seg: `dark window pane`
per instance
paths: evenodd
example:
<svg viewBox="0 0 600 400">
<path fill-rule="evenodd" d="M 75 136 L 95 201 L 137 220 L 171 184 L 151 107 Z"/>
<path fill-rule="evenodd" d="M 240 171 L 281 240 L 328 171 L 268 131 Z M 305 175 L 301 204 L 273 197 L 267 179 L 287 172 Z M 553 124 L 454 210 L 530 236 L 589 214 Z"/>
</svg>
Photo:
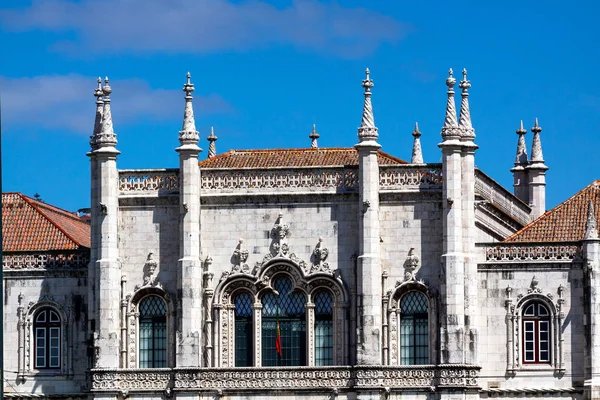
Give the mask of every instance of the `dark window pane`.
<svg viewBox="0 0 600 400">
<path fill-rule="evenodd" d="M 235 307 L 235 366 L 241 367 L 253 365 L 252 320 L 252 297 L 249 293 L 243 292 L 236 296 L 234 301 Z"/>
<path fill-rule="evenodd" d="M 413 291 L 408 293 L 401 298 L 400 305 L 401 314 L 400 317 L 400 360 L 402 365 L 418 365 L 427 364 L 429 360 L 428 316 L 428 298 L 422 293 Z"/>
<path fill-rule="evenodd" d="M 314 295 L 315 313 L 315 364 L 318 366 L 322 366 L 333 365 L 333 330 L 332 307 L 333 302 L 331 294 L 325 291 L 321 291 Z"/>
<path fill-rule="evenodd" d="M 164 300 L 158 296 L 152 295 L 145 298 L 140 302 L 139 309 L 140 313 L 139 326 L 139 368 L 162 368 L 167 366 L 167 339 L 166 316 L 166 304 Z"/>
</svg>

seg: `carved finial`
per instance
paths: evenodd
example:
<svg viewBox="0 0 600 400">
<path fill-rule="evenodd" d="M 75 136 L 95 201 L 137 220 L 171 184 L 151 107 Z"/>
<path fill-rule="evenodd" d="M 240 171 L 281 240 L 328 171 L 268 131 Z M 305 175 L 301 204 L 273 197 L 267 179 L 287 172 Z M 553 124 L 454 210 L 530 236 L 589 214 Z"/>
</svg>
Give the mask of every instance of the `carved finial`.
<svg viewBox="0 0 600 400">
<path fill-rule="evenodd" d="M 472 125 L 470 113 L 470 109 L 468 99 L 469 94 L 468 90 L 471 86 L 470 82 L 467 78 L 467 70 L 463 69 L 462 73 L 463 77 L 458 86 L 462 89 L 461 98 L 461 107 L 460 111 L 459 126 L 461 129 L 461 136 L 467 140 L 471 140 L 475 138 L 475 133 Z"/>
<path fill-rule="evenodd" d="M 358 129 L 358 135 L 360 142 L 371 141 L 376 141 L 378 137 L 378 130 L 374 123 L 374 119 L 371 100 L 371 88 L 374 87 L 374 83 L 370 78 L 370 72 L 368 67 L 365 72 L 367 77 L 362 82 L 362 86 L 365 90 L 364 95 L 364 102 L 361 126 Z"/>
<path fill-rule="evenodd" d="M 208 142 L 209 140 L 208 158 L 211 158 L 216 156 L 216 143 L 215 143 L 218 139 L 218 138 L 214 133 L 214 127 L 211 127 L 211 131 L 209 136 L 207 138 Z"/>
<path fill-rule="evenodd" d="M 95 143 L 96 147 L 115 147 L 117 143 L 116 136 L 114 131 L 110 104 L 111 104 L 110 94 L 112 93 L 112 89 L 109 84 L 109 80 L 106 76 L 104 85 L 102 88 L 102 92 L 104 96 L 102 116 L 102 120 L 99 133 L 96 137 Z"/>
<path fill-rule="evenodd" d="M 460 137 L 460 133 L 457 122 L 454 95 L 454 87 L 456 80 L 453 76 L 453 71 L 451 68 L 449 71 L 449 76 L 446 81 L 446 84 L 448 88 L 447 94 L 448 96 L 446 108 L 446 112 L 444 124 L 441 133 L 443 140 L 457 139 Z"/>
<path fill-rule="evenodd" d="M 407 258 L 404 265 L 405 272 L 404 275 L 404 281 L 415 280 L 416 271 L 418 267 L 420 261 L 418 256 L 414 254 L 414 248 L 410 248 Z"/>
<path fill-rule="evenodd" d="M 309 137 L 311 140 L 311 148 L 318 148 L 318 146 L 317 139 L 321 136 L 317 133 L 316 128 L 316 124 L 313 124 L 313 128 L 311 133 L 309 136 Z"/>
<path fill-rule="evenodd" d="M 519 129 L 515 130 L 518 136 L 518 142 L 515 163 L 515 167 L 523 166 L 527 164 L 527 155 L 525 139 L 525 135 L 528 131 L 523 128 L 523 122 L 521 119 Z"/>
<path fill-rule="evenodd" d="M 187 145 L 192 149 L 196 150 L 199 138 L 199 134 L 196 129 L 192 101 L 192 94 L 194 90 L 194 86 L 191 82 L 191 74 L 188 72 L 186 76 L 187 80 L 183 87 L 183 91 L 185 92 L 185 102 L 184 117 L 181 131 L 179 133 L 179 140 L 182 146 Z"/>
<path fill-rule="evenodd" d="M 418 127 L 418 123 L 415 123 L 415 127 L 412 133 L 414 138 L 412 151 L 411 164 L 423 164 L 423 158 L 421 145 L 420 140 L 421 133 Z"/>
<path fill-rule="evenodd" d="M 592 200 L 590 199 L 588 203 L 588 207 L 586 223 L 585 225 L 586 229 L 584 237 L 584 240 L 595 240 L 599 239 L 597 227 L 597 222 L 594 209 Z"/>
<path fill-rule="evenodd" d="M 534 275 L 532 278 L 531 284 L 530 287 L 532 289 L 536 289 L 539 283 L 539 282 L 536 276 Z"/>
<path fill-rule="evenodd" d="M 96 110 L 94 128 L 92 136 L 90 138 L 90 145 L 93 151 L 97 148 L 96 141 L 97 136 L 100 134 L 102 126 L 102 121 L 103 107 L 104 103 L 103 99 L 102 80 L 99 76 L 97 82 L 98 83 L 97 87 L 94 92 L 94 96 L 96 97 Z"/>
<path fill-rule="evenodd" d="M 530 128 L 534 135 L 533 138 L 531 156 L 530 163 L 539 163 L 543 164 L 544 162 L 542 150 L 541 140 L 539 135 L 542 130 L 538 123 L 538 119 L 536 117 L 534 127 Z"/>
</svg>

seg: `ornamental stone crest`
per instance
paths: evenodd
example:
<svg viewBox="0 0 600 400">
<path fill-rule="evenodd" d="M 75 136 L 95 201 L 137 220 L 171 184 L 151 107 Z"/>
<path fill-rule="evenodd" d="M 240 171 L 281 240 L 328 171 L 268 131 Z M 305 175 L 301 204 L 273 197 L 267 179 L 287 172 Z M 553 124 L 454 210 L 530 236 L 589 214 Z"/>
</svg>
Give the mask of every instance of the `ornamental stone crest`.
<svg viewBox="0 0 600 400">
<path fill-rule="evenodd" d="M 319 237 L 319 241 L 312 254 L 313 263 L 310 270 L 310 274 L 317 273 L 332 273 L 329 264 L 326 260 L 329 254 L 329 250 L 321 244 L 324 242 L 322 237 Z"/>
<path fill-rule="evenodd" d="M 418 256 L 414 254 L 414 248 L 410 248 L 407 258 L 404 264 L 404 281 L 414 281 L 416 278 L 416 273 L 418 269 L 420 260 Z"/>
<path fill-rule="evenodd" d="M 158 267 L 158 262 L 154 259 L 153 252 L 150 252 L 147 257 L 146 261 L 143 268 L 143 285 L 135 285 L 135 291 L 143 287 L 154 286 L 161 287 L 159 283 L 157 283 L 157 275 L 156 271 Z"/>
<path fill-rule="evenodd" d="M 234 252 L 232 257 L 233 265 L 231 272 L 231 274 L 239 273 L 250 274 L 251 271 L 249 266 L 247 263 L 249 255 L 248 249 L 243 248 L 243 244 L 244 240 L 239 238 L 239 242 Z"/>
<path fill-rule="evenodd" d="M 297 264 L 306 272 L 308 268 L 307 263 L 292 252 L 288 243 L 287 240 L 290 233 L 290 228 L 288 224 L 284 222 L 282 213 L 280 213 L 276 222 L 271 231 L 271 235 L 272 241 L 269 249 L 269 253 L 264 256 L 262 262 L 257 262 L 253 271 L 255 275 L 260 271 L 261 267 L 271 260 L 273 259 L 280 258 L 289 259 Z"/>
</svg>

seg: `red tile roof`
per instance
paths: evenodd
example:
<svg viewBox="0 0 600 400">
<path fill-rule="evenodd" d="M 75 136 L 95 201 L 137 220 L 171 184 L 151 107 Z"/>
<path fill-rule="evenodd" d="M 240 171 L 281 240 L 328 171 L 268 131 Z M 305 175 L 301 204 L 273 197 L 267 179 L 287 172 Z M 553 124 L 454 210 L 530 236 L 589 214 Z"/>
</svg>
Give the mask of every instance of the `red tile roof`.
<svg viewBox="0 0 600 400">
<path fill-rule="evenodd" d="M 257 150 L 233 150 L 199 162 L 200 168 L 211 169 L 233 169 L 246 168 L 251 169 L 312 167 L 358 165 L 358 154 L 356 149 L 352 148 L 307 148 L 305 149 L 279 149 Z M 407 162 L 378 150 L 378 160 L 380 165 L 390 165 L 407 164 Z"/>
<path fill-rule="evenodd" d="M 84 222 L 75 214 L 36 200 L 19 193 L 2 193 L 2 237 L 3 251 L 10 252 L 23 252 L 61 250 L 72 250 L 90 247 L 90 225 Z"/>
<path fill-rule="evenodd" d="M 584 237 L 588 208 L 589 199 L 593 203 L 596 219 L 600 221 L 600 180 L 596 180 L 567 200 L 554 208 L 546 212 L 537 219 L 524 227 L 506 239 L 505 242 L 575 242 L 579 241 Z"/>
</svg>

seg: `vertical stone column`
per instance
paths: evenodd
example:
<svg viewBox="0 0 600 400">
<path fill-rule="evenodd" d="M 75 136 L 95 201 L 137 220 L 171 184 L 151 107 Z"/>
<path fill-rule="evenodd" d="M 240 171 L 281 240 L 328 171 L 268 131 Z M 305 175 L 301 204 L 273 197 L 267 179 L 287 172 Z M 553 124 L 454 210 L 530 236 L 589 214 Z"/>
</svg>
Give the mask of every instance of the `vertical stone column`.
<svg viewBox="0 0 600 400">
<path fill-rule="evenodd" d="M 587 399 L 600 399 L 600 274 L 600 239 L 598 234 L 597 225 L 594 209 L 591 200 L 588 205 L 588 215 L 586 225 L 586 232 L 583 242 L 583 254 L 585 262 L 584 272 L 586 275 L 588 298 L 589 303 L 586 306 L 587 319 L 588 323 L 586 335 L 588 342 L 585 348 L 587 353 L 585 357 L 586 366 L 585 393 Z"/>
<path fill-rule="evenodd" d="M 369 76 L 368 68 L 362 85 L 365 90 L 365 95 L 361 126 L 358 130 L 359 143 L 354 147 L 358 150 L 359 166 L 359 250 L 357 270 L 358 316 L 360 320 L 361 331 L 357 342 L 357 355 L 356 359 L 358 365 L 380 365 L 382 361 L 382 297 L 380 253 L 379 204 L 379 169 L 377 156 L 378 150 L 381 146 L 377 143 L 378 133 L 375 126 L 371 101 L 371 89 L 374 85 Z"/>
<path fill-rule="evenodd" d="M 201 365 L 201 360 L 202 304 L 201 290 L 202 286 L 202 267 L 200 257 L 200 169 L 198 163 L 198 155 L 203 150 L 198 147 L 198 134 L 196 130 L 192 105 L 192 93 L 194 88 L 190 81 L 190 76 L 188 72 L 187 81 L 183 89 L 186 94 L 183 126 L 179 134 L 179 140 L 181 144 L 176 150 L 179 154 L 180 167 L 179 171 L 180 177 L 180 247 L 178 265 L 178 275 L 177 279 L 179 300 L 177 317 L 178 321 L 178 340 L 176 352 L 176 367 L 197 367 Z"/>
<path fill-rule="evenodd" d="M 446 83 L 449 89 L 445 121 L 442 131 L 443 142 L 438 145 L 442 151 L 443 187 L 442 191 L 443 227 L 443 253 L 441 259 L 442 276 L 441 289 L 442 302 L 440 339 L 441 345 L 441 363 L 447 363 L 460 364 L 465 362 L 464 353 L 464 333 L 465 311 L 464 303 L 465 289 L 464 259 L 463 248 L 463 217 L 462 154 L 463 144 L 460 140 L 461 132 L 456 120 L 456 113 L 454 101 L 454 86 L 456 82 L 451 69 Z"/>
<path fill-rule="evenodd" d="M 96 366 L 104 368 L 119 368 L 120 332 L 120 292 L 121 270 L 118 258 L 118 184 L 117 157 L 120 153 L 115 147 L 117 142 L 113 127 L 110 95 L 112 91 L 107 78 L 102 89 L 104 97 L 104 106 L 100 132 L 95 137 L 95 143 L 96 149 L 92 152 L 96 160 L 97 175 L 96 198 L 98 202 L 92 205 L 97 217 L 96 236 L 97 243 L 96 248 L 97 261 L 95 270 L 97 286 L 96 321 Z"/>
<path fill-rule="evenodd" d="M 530 128 L 534 135 L 532 145 L 531 159 L 526 169 L 529 181 L 528 182 L 529 198 L 530 206 L 532 209 L 531 216 L 534 220 L 546 212 L 545 191 L 546 184 L 545 177 L 546 172 L 549 168 L 545 165 L 543 157 L 540 133 L 542 130 L 538 123 L 538 119 L 536 117 L 534 127 Z"/>
<path fill-rule="evenodd" d="M 519 128 L 516 132 L 518 136 L 518 142 L 514 167 L 510 170 L 513 174 L 514 188 L 514 193 L 519 199 L 529 205 L 529 195 L 528 176 L 526 168 L 528 162 L 526 148 L 525 135 L 527 132 L 523 126 L 523 122 L 521 119 Z"/>
</svg>

